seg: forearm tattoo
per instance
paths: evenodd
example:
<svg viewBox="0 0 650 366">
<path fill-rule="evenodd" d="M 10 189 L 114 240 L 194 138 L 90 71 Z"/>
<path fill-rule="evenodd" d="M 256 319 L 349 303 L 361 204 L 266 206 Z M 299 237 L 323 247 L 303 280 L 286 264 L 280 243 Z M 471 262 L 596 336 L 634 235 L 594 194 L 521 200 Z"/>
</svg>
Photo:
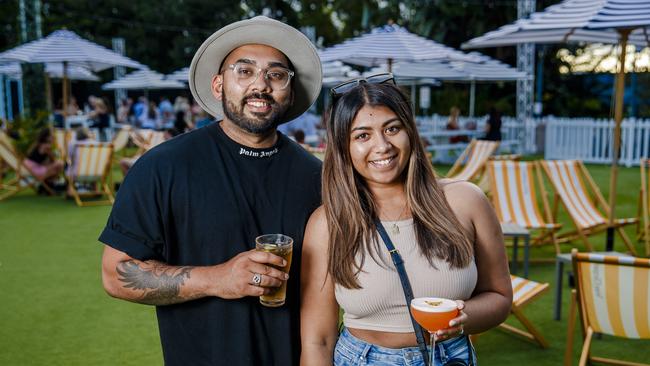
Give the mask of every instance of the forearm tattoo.
<svg viewBox="0 0 650 366">
<path fill-rule="evenodd" d="M 119 263 L 116 269 L 119 281 L 123 282 L 123 287 L 137 291 L 142 291 L 142 296 L 134 301 L 152 305 L 167 305 L 185 301 L 190 299 L 180 296 L 180 290 L 186 279 L 190 278 L 191 271 L 194 267 L 187 266 L 177 267 L 170 266 L 159 262 L 153 261 L 138 262 L 134 260 L 130 260 Z"/>
</svg>

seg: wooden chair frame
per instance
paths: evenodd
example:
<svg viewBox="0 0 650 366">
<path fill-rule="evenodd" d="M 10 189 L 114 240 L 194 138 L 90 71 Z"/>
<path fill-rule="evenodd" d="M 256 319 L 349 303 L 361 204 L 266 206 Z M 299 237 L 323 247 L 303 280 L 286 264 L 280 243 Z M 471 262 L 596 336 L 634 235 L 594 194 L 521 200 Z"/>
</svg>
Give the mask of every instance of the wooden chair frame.
<svg viewBox="0 0 650 366">
<path fill-rule="evenodd" d="M 572 366 L 574 335 L 575 331 L 576 315 L 578 315 L 581 322 L 581 329 L 583 337 L 583 342 L 579 364 L 580 366 L 584 366 L 595 362 L 613 365 L 632 366 L 650 366 L 650 364 L 625 361 L 593 356 L 591 353 L 591 344 L 594 336 L 598 328 L 594 329 L 587 315 L 584 284 L 581 280 L 582 275 L 579 262 L 586 262 L 599 263 L 618 266 L 626 266 L 638 268 L 645 268 L 650 267 L 650 263 L 648 259 L 633 258 L 627 257 L 627 259 L 613 256 L 609 257 L 600 255 L 601 259 L 596 260 L 588 257 L 588 253 L 578 253 L 577 249 L 572 249 L 572 256 L 573 268 L 576 280 L 576 285 L 571 294 L 571 304 L 569 316 L 569 323 L 567 329 L 567 345 L 564 357 L 564 366 Z M 633 338 L 622 335 L 613 335 L 614 336 L 625 338 Z M 609 303 L 606 296 L 605 300 Z M 616 302 L 617 298 L 612 302 Z"/>
<path fill-rule="evenodd" d="M 520 329 L 505 323 L 500 324 L 499 328 L 507 332 L 514 334 L 538 345 L 543 348 L 548 348 L 549 344 L 541 333 L 525 315 L 523 311 L 525 306 L 548 290 L 550 284 L 546 283 L 539 283 L 511 275 L 511 279 L 513 286 L 513 292 L 517 292 L 519 286 L 525 286 L 529 284 L 533 284 L 532 288 L 525 292 L 522 296 L 517 299 L 513 298 L 511 310 L 511 315 L 514 316 L 525 329 L 525 330 Z"/>
<path fill-rule="evenodd" d="M 562 202 L 576 229 L 558 235 L 557 239 L 560 244 L 569 242 L 579 239 L 583 242 L 588 251 L 594 251 L 593 247 L 588 237 L 606 230 L 609 226 L 608 219 L 611 211 L 607 202 L 587 169 L 582 162 L 577 160 L 551 161 L 539 161 L 555 191 L 552 210 L 553 216 L 553 220 L 557 222 L 559 203 Z M 557 163 L 575 165 L 575 170 L 581 187 L 575 189 L 583 192 L 585 197 L 589 200 L 594 209 L 593 213 L 604 218 L 603 222 L 590 226 L 581 226 L 578 219 L 574 217 L 568 206 L 572 204 L 565 202 L 565 198 L 559 193 L 563 188 L 557 186 L 553 177 L 553 173 L 548 165 Z M 625 225 L 635 224 L 638 220 L 635 218 L 615 220 L 613 228 L 618 232 L 627 248 L 632 254 L 636 255 L 636 251 L 631 241 L 623 229 Z M 599 204 L 602 208 L 604 215 L 598 209 Z"/>
<path fill-rule="evenodd" d="M 637 223 L 637 241 L 643 241 L 645 246 L 645 255 L 650 257 L 650 169 L 650 159 L 646 158 L 642 158 L 640 162 L 641 185 L 638 209 L 638 215 L 640 219 Z"/>
<path fill-rule="evenodd" d="M 531 245 L 538 246 L 549 244 L 553 245 L 557 254 L 561 253 L 560 247 L 556 235 L 557 231 L 563 226 L 559 223 L 557 223 L 552 214 L 548 200 L 548 193 L 545 188 L 542 177 L 541 168 L 537 162 L 522 162 L 510 161 L 511 163 L 524 165 L 532 167 L 534 177 L 531 177 L 531 181 L 528 186 L 521 190 L 528 191 L 535 196 L 531 201 L 534 211 L 539 212 L 537 219 L 541 222 L 543 219 L 542 225 L 534 226 L 522 221 L 513 222 L 529 230 L 533 230 L 538 234 L 531 237 Z M 492 187 L 489 195 L 495 208 L 500 220 L 502 220 L 502 216 L 500 204 L 500 200 L 505 199 L 509 201 L 508 197 L 501 197 L 496 188 L 497 182 L 497 178 L 494 171 L 494 166 L 502 163 L 490 161 L 486 167 L 487 174 L 485 174 L 489 182 L 490 187 Z M 536 198 L 538 191 L 543 205 L 540 208 Z M 508 187 L 506 195 L 516 189 L 512 187 Z M 516 176 L 517 184 L 524 185 Z M 512 215 L 516 221 L 519 217 L 516 215 Z M 518 200 L 518 207 L 523 206 Z M 520 192 L 517 188 L 516 192 Z"/>
</svg>

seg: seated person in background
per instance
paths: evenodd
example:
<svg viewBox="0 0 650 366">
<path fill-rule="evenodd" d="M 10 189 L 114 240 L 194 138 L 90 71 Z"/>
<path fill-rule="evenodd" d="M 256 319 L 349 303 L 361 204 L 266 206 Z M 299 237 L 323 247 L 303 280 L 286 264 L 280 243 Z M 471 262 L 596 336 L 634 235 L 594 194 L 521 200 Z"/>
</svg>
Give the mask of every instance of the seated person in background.
<svg viewBox="0 0 650 366">
<path fill-rule="evenodd" d="M 106 131 L 110 126 L 110 111 L 108 105 L 103 98 L 94 97 L 93 102 L 93 110 L 88 114 L 89 118 L 92 122 L 90 127 L 99 129 L 99 135 L 98 137 L 100 141 L 106 141 L 107 139 Z"/>
<path fill-rule="evenodd" d="M 446 130 L 460 130 L 460 126 L 458 120 L 460 112 L 459 108 L 454 106 L 450 110 L 449 119 L 446 126 Z M 467 136 L 457 135 L 459 136 L 451 136 L 448 141 L 451 143 L 468 142 Z"/>
<path fill-rule="evenodd" d="M 50 128 L 45 128 L 39 132 L 36 140 L 31 147 L 24 162 L 25 164 L 31 171 L 34 176 L 41 180 L 54 183 L 56 179 L 63 171 L 64 164 L 61 160 L 57 160 L 54 154 L 53 147 L 53 137 Z"/>
<path fill-rule="evenodd" d="M 131 157 L 122 158 L 119 163 L 122 172 L 125 177 L 128 171 L 143 154 L 138 154 Z M 165 141 L 170 139 L 182 133 L 175 128 L 172 128 L 165 130 L 165 136 L 164 134 Z"/>
</svg>

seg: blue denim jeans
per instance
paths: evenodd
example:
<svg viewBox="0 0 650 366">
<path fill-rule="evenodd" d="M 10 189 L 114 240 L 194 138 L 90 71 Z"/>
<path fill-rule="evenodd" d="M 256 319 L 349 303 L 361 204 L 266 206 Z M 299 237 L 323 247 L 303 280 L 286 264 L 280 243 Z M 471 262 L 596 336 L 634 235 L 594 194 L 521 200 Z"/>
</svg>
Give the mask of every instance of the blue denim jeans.
<svg viewBox="0 0 650 366">
<path fill-rule="evenodd" d="M 423 359 L 422 355 L 418 347 L 410 347 L 398 349 L 386 348 L 368 343 L 355 337 L 345 328 L 339 338 L 334 351 L 334 366 L 402 366 L 426 366 L 428 361 Z M 435 360 L 434 359 L 435 366 L 443 366 L 452 359 L 459 359 L 469 364 L 470 353 L 473 360 L 473 365 L 477 365 L 476 355 L 471 343 L 467 341 L 467 336 L 462 336 L 436 343 Z"/>
</svg>

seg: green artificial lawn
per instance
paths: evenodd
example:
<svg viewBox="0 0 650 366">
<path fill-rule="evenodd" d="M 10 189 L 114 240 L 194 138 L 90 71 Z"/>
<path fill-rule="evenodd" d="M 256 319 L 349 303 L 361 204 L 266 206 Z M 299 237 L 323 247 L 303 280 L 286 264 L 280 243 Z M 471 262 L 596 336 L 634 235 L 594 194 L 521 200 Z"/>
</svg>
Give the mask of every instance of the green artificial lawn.
<svg viewBox="0 0 650 366">
<path fill-rule="evenodd" d="M 37 196 L 31 191 L 26 191 L 0 203 L 0 361 L 0 365 L 153 365 L 163 364 L 154 307 L 129 303 L 109 297 L 102 289 L 100 266 L 102 246 L 97 240 L 110 211 L 109 206 L 80 208 L 60 197 Z M 548 262 L 531 264 L 530 279 L 552 283 L 549 291 L 525 308 L 525 313 L 549 341 L 551 347 L 546 350 L 498 330 L 489 331 L 478 338 L 476 344 L 480 365 L 561 365 L 565 347 L 567 316 L 569 305 L 569 289 L 564 285 L 562 322 L 552 320 L 555 286 L 554 263 Z M 605 338 L 594 341 L 593 354 L 642 361 L 650 359 L 650 347 L 647 342 Z M 620 168 L 617 212 L 619 217 L 636 216 L 640 180 L 638 168 Z M 608 191 L 609 167 L 590 165 L 589 170 L 606 197 Z M 532 250 L 532 257 L 552 260 L 554 254 L 550 247 Z M 602 250 L 605 238 L 601 235 L 592 239 L 597 250 Z M 580 332 L 576 332 L 575 359 L 576 364 L 581 342 Z M 616 250 L 625 251 L 622 241 L 617 237 Z M 635 227 L 627 227 L 628 236 L 635 238 Z M 561 217 L 565 227 L 572 227 L 562 212 Z M 637 243 L 638 253 L 643 253 L 642 245 Z M 439 171 L 444 172 L 450 167 L 442 166 Z M 569 246 L 562 249 L 568 253 Z"/>
</svg>

